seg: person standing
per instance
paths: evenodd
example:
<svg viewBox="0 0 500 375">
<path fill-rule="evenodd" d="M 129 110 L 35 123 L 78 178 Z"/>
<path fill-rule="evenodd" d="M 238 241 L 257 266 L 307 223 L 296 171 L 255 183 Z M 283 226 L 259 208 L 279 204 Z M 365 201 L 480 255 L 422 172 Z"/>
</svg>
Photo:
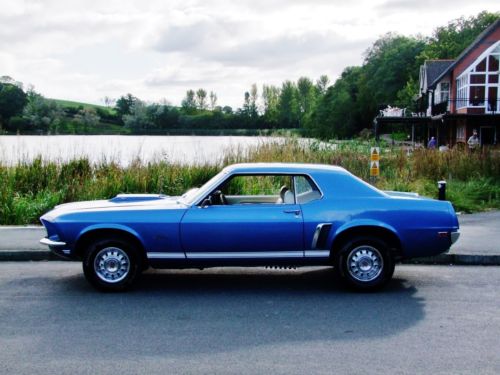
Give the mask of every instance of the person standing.
<svg viewBox="0 0 500 375">
<path fill-rule="evenodd" d="M 427 146 L 428 149 L 435 149 L 437 144 L 435 137 L 431 137 L 431 138 L 428 143 Z"/>
<path fill-rule="evenodd" d="M 468 144 L 469 150 L 472 151 L 476 150 L 479 146 L 479 140 L 476 129 L 473 130 L 473 135 L 469 138 L 467 142 Z"/>
</svg>

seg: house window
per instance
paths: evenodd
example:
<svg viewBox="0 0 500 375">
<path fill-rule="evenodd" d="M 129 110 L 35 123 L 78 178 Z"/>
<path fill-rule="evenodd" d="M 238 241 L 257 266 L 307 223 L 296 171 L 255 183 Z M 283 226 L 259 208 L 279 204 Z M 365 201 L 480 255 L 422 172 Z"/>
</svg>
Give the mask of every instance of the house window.
<svg viewBox="0 0 500 375">
<path fill-rule="evenodd" d="M 482 86 L 470 86 L 469 95 L 469 105 L 476 106 L 484 106 L 485 94 L 485 89 L 484 85 Z"/>
<path fill-rule="evenodd" d="M 440 103 L 447 102 L 448 102 L 449 98 L 449 92 L 450 86 L 449 82 L 444 82 L 440 83 L 440 94 L 439 92 L 440 99 Z"/>
<path fill-rule="evenodd" d="M 488 88 L 488 108 L 487 108 L 489 112 L 494 112 L 498 111 L 499 104 L 498 101 L 498 87 L 494 87 L 492 86 Z"/>
<path fill-rule="evenodd" d="M 499 82 L 500 66 L 500 42 L 497 42 L 497 46 L 485 55 L 483 54 L 470 69 L 457 78 L 456 83 L 457 90 L 456 94 L 457 105 L 457 109 L 468 107 L 475 107 L 484 108 L 485 112 L 497 112 L 500 106 L 498 94 L 500 90 Z"/>
<path fill-rule="evenodd" d="M 462 108 L 467 106 L 468 91 L 468 83 L 467 81 L 468 77 L 469 76 L 465 75 L 457 79 L 457 108 Z"/>
<path fill-rule="evenodd" d="M 499 55 L 490 55 L 489 58 L 489 71 L 498 71 L 499 69 Z"/>
</svg>

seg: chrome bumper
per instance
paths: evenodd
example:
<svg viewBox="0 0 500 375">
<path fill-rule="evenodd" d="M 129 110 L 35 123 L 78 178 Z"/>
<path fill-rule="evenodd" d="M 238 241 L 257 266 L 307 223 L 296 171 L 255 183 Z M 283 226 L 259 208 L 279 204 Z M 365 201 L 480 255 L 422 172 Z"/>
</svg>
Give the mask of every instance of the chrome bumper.
<svg viewBox="0 0 500 375">
<path fill-rule="evenodd" d="M 56 247 L 62 246 L 66 246 L 66 243 L 64 242 L 58 241 L 54 241 L 48 238 L 42 238 L 40 241 L 40 243 L 48 246 L 58 246 Z"/>
<path fill-rule="evenodd" d="M 460 231 L 455 231 L 457 232 L 451 232 L 450 235 L 451 240 L 451 244 L 453 244 L 459 239 L 460 235 Z"/>
</svg>

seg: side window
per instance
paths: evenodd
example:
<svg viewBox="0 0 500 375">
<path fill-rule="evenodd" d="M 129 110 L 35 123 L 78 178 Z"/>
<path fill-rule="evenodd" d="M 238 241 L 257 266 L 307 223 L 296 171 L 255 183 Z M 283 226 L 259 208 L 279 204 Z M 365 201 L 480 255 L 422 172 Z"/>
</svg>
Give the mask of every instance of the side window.
<svg viewBox="0 0 500 375">
<path fill-rule="evenodd" d="M 256 204 L 269 203 L 278 204 L 295 203 L 293 180 L 292 176 L 286 175 L 236 175 L 220 187 L 220 191 L 226 204 Z"/>
<path fill-rule="evenodd" d="M 294 177 L 294 181 L 297 201 L 300 204 L 304 204 L 321 198 L 321 193 L 313 181 L 309 177 L 300 175 Z"/>
</svg>

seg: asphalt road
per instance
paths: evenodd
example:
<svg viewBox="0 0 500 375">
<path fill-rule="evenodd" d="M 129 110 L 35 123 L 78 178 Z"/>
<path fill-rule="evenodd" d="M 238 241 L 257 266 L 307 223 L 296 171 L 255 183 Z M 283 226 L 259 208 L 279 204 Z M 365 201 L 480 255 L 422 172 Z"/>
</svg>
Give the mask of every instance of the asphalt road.
<svg viewBox="0 0 500 375">
<path fill-rule="evenodd" d="M 78 263 L 54 262 L 2 262 L 0 266 L 0 374 L 174 374 L 178 373 L 321 374 L 500 374 L 500 267 L 444 266 L 397 266 L 394 280 L 385 291 L 372 294 L 350 293 L 331 283 L 329 268 L 305 268 L 293 270 L 239 269 L 235 268 L 198 271 L 156 271 L 146 273 L 132 292 L 121 294 L 105 294 L 94 291 L 84 280 Z"/>
</svg>

